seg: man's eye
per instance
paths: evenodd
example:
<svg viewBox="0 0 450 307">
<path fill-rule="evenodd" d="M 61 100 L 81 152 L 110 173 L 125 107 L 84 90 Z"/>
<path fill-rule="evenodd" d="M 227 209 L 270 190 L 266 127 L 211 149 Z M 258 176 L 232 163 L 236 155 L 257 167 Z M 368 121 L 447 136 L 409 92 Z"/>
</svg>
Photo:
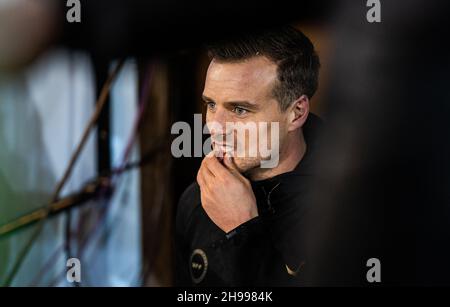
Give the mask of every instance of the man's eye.
<svg viewBox="0 0 450 307">
<path fill-rule="evenodd" d="M 239 107 L 235 107 L 233 111 L 234 112 L 238 115 L 245 115 L 248 111 L 245 109 Z"/>
<path fill-rule="evenodd" d="M 206 103 L 207 108 L 211 110 L 213 110 L 215 108 L 216 104 L 213 102 L 210 102 Z"/>
</svg>

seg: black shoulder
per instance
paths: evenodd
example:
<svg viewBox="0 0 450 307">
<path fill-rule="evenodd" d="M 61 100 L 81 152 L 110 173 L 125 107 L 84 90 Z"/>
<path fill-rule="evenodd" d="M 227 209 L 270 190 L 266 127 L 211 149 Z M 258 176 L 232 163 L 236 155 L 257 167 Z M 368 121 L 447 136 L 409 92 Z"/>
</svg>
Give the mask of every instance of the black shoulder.
<svg viewBox="0 0 450 307">
<path fill-rule="evenodd" d="M 195 181 L 186 188 L 179 200 L 177 207 L 176 220 L 177 228 L 182 227 L 183 229 L 195 209 L 201 205 L 200 198 L 200 188 L 197 182 Z"/>
</svg>

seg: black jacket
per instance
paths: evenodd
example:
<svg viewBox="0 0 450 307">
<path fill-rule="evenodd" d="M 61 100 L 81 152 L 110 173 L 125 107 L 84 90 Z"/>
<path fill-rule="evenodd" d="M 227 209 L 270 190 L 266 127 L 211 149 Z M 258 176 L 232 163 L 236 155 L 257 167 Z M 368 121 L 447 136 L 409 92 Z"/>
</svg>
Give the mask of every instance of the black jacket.
<svg viewBox="0 0 450 307">
<path fill-rule="evenodd" d="M 312 158 L 316 147 L 317 130 L 320 125 L 320 119 L 311 113 L 303 129 L 307 146 L 304 157 L 292 172 L 284 173 L 266 180 L 252 182 L 252 186 L 257 202 L 259 216 L 226 233 L 212 222 L 202 207 L 200 199 L 200 188 L 196 182 L 190 185 L 183 194 L 178 205 L 176 225 L 176 284 L 184 286 L 196 285 L 203 286 L 293 286 L 302 284 L 302 274 L 304 267 L 308 265 L 303 238 L 306 216 L 311 205 L 307 200 L 307 191 L 314 173 Z"/>
</svg>

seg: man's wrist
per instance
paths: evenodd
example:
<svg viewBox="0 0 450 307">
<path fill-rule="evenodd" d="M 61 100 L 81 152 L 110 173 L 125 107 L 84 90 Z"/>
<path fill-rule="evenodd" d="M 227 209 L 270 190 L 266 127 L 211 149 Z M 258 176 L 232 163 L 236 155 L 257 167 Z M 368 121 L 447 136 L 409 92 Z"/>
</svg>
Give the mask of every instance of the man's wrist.
<svg viewBox="0 0 450 307">
<path fill-rule="evenodd" d="M 229 239 L 236 235 L 237 234 L 248 230 L 251 229 L 259 224 L 260 220 L 260 217 L 257 213 L 256 216 L 254 216 L 242 223 L 240 225 L 229 231 L 225 234 L 226 238 Z"/>
</svg>

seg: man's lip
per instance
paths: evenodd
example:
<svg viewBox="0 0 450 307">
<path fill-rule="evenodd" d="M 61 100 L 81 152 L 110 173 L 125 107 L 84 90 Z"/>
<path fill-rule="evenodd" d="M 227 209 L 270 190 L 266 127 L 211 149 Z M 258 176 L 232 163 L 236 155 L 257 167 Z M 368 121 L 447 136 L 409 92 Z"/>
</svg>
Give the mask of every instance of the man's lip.
<svg viewBox="0 0 450 307">
<path fill-rule="evenodd" d="M 218 151 L 222 152 L 224 153 L 233 151 L 232 147 L 215 147 L 215 150 Z"/>
<path fill-rule="evenodd" d="M 223 148 L 230 147 L 230 148 L 234 146 L 230 144 L 226 144 L 215 142 L 213 142 L 213 145 L 220 147 L 225 147 Z"/>
<path fill-rule="evenodd" d="M 220 153 L 224 154 L 228 152 L 228 153 L 233 151 L 233 147 L 230 145 L 220 145 L 216 143 L 215 143 L 213 147 L 216 152 L 222 152 Z"/>
</svg>

